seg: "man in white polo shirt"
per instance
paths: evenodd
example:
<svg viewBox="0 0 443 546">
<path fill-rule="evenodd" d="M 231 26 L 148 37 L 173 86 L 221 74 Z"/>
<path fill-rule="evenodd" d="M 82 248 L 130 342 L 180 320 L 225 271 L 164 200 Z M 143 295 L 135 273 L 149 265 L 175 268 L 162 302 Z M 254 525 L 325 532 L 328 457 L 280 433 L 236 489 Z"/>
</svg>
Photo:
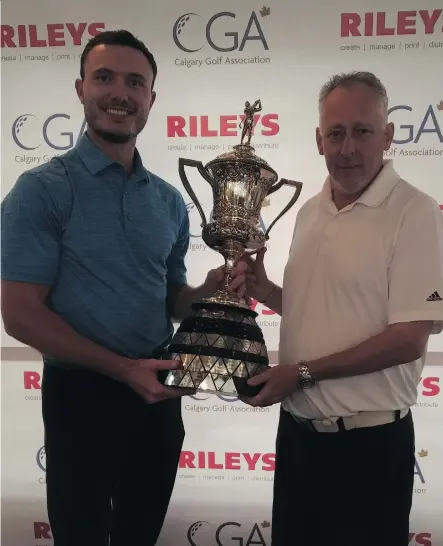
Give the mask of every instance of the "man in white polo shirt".
<svg viewBox="0 0 443 546">
<path fill-rule="evenodd" d="M 249 261 L 248 294 L 282 315 L 278 366 L 249 381 L 251 385 L 263 384 L 258 396 L 244 401 L 258 407 L 282 402 L 276 449 L 272 546 L 407 546 L 414 477 L 414 428 L 410 408 L 414 405 L 430 334 L 443 331 L 443 217 L 436 201 L 401 178 L 383 155 L 392 143 L 394 128 L 387 118 L 388 100 L 384 86 L 372 73 L 356 72 L 332 77 L 321 90 L 319 103 L 320 121 L 317 131 L 318 150 L 325 158 L 329 174 L 321 192 L 306 202 L 298 213 L 281 289 L 268 279 L 263 264 L 264 252 Z"/>
</svg>

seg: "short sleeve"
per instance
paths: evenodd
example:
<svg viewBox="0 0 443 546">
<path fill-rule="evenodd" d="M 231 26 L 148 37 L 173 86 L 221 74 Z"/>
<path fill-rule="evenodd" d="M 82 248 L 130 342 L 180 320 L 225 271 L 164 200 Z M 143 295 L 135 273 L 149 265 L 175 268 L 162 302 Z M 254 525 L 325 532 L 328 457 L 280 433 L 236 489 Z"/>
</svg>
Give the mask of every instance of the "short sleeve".
<svg viewBox="0 0 443 546">
<path fill-rule="evenodd" d="M 400 322 L 419 321 L 427 320 L 434 321 L 433 333 L 441 333 L 443 326 L 443 215 L 437 203 L 429 197 L 421 195 L 416 204 L 411 206 L 405 213 L 398 234 L 389 269 L 389 324 Z"/>
<path fill-rule="evenodd" d="M 58 270 L 60 251 L 60 224 L 54 204 L 51 196 L 37 174 L 33 173 L 23 173 L 18 179 L 10 192 L 2 202 L 1 211 L 1 270 L 2 280 L 40 284 L 52 285 Z"/>
<path fill-rule="evenodd" d="M 189 231 L 190 227 L 189 220 L 189 216 L 184 202 L 180 198 L 181 217 L 182 219 L 177 239 L 167 260 L 167 277 L 168 283 L 181 286 L 187 284 L 187 269 L 185 263 L 186 255 L 189 247 L 190 235 Z"/>
</svg>

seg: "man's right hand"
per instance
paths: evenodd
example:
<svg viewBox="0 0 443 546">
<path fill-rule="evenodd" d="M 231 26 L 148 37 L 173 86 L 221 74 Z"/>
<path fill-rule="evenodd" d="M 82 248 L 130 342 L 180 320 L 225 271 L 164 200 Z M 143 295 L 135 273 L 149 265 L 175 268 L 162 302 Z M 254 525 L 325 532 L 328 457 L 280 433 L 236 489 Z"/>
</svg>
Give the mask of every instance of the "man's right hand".
<svg viewBox="0 0 443 546">
<path fill-rule="evenodd" d="M 260 302 L 266 299 L 271 291 L 273 286 L 270 280 L 268 279 L 264 265 L 264 256 L 266 252 L 266 247 L 257 252 L 256 258 L 254 259 L 247 253 L 245 253 L 239 258 L 237 262 L 243 262 L 247 265 L 245 282 L 246 286 L 246 292 L 248 296 L 255 299 Z"/>
<path fill-rule="evenodd" d="M 190 388 L 177 388 L 164 386 L 158 379 L 158 372 L 162 370 L 172 370 L 180 368 L 181 364 L 179 361 L 173 360 L 142 359 L 140 360 L 134 360 L 129 363 L 127 370 L 124 375 L 123 381 L 138 394 L 143 397 L 146 402 L 150 404 L 166 400 L 194 394 L 197 390 Z"/>
</svg>

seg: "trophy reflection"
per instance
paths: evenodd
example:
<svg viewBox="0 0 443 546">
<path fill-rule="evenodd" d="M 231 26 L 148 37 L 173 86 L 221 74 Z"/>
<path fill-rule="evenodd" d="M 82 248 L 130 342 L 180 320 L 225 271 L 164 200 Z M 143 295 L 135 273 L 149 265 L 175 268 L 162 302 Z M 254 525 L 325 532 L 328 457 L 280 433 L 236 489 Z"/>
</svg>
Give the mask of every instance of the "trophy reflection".
<svg viewBox="0 0 443 546">
<path fill-rule="evenodd" d="M 194 203 L 202 219 L 202 238 L 208 247 L 220 253 L 225 261 L 225 273 L 224 286 L 211 296 L 194 303 L 190 315 L 181 322 L 170 344 L 167 357 L 181 361 L 182 368 L 168 372 L 164 385 L 180 388 L 193 388 L 199 391 L 235 396 L 254 396 L 261 388 L 247 385 L 247 379 L 266 370 L 269 366 L 268 354 L 262 331 L 256 321 L 257 313 L 251 309 L 245 300 L 227 289 L 231 279 L 230 274 L 239 255 L 244 252 L 254 252 L 265 246 L 273 226 L 298 200 L 302 187 L 302 183 L 285 179 L 278 181 L 278 175 L 265 160 L 257 156 L 251 142 L 254 123 L 254 114 L 261 110 L 261 101 L 257 100 L 252 104 L 245 102 L 241 141 L 230 152 L 221 154 L 204 166 L 201 161 L 179 158 L 179 174 L 184 187 Z M 265 198 L 286 185 L 295 187 L 295 192 L 290 201 L 264 232 L 260 226 L 260 214 Z M 213 195 L 213 219 L 208 223 L 201 205 L 186 176 L 185 167 L 194 167 L 211 187 Z"/>
</svg>

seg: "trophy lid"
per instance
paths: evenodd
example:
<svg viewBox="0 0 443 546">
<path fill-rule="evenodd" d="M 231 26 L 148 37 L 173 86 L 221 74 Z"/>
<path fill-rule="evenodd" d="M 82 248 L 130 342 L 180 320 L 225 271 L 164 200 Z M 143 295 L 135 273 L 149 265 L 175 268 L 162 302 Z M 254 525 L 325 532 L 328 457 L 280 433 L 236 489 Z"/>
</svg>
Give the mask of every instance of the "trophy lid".
<svg viewBox="0 0 443 546">
<path fill-rule="evenodd" d="M 220 167 L 224 164 L 228 163 L 243 164 L 260 168 L 269 172 L 277 178 L 277 174 L 264 159 L 255 154 L 255 150 L 250 143 L 255 123 L 254 116 L 262 110 L 261 100 L 257 99 L 252 105 L 246 100 L 244 110 L 244 116 L 240 125 L 242 128 L 242 135 L 240 144 L 235 145 L 231 151 L 219 155 L 204 166 L 207 168 Z"/>
<path fill-rule="evenodd" d="M 267 163 L 267 161 L 255 154 L 255 149 L 249 144 L 239 144 L 234 146 L 232 150 L 228 152 L 219 155 L 204 166 L 207 168 L 217 166 L 224 163 L 242 163 L 252 165 L 268 171 L 276 176 L 278 176 L 274 169 Z"/>
</svg>

